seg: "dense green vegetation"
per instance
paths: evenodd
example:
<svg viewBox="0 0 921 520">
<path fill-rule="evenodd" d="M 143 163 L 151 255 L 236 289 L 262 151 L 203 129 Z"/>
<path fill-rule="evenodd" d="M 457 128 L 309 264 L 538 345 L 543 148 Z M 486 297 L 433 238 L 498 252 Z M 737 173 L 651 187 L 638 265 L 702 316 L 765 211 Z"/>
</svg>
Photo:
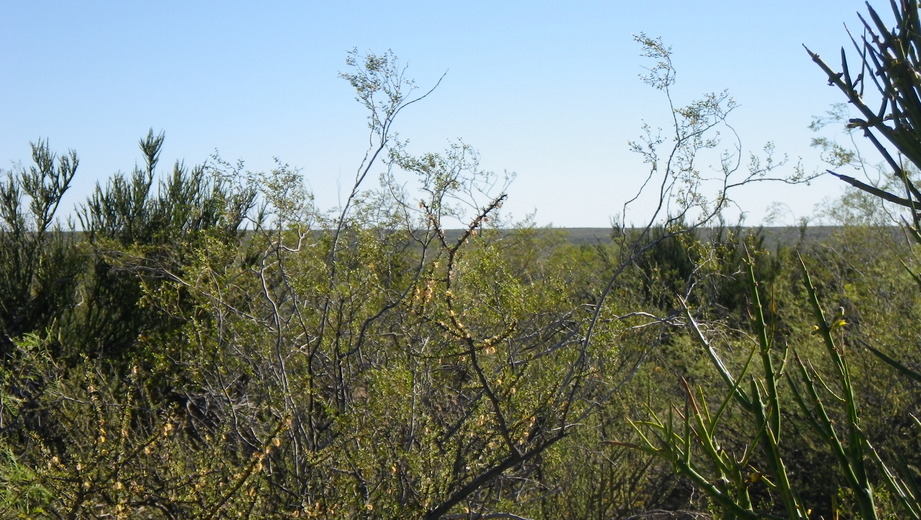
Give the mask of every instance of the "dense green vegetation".
<svg viewBox="0 0 921 520">
<path fill-rule="evenodd" d="M 675 116 L 671 142 L 647 131 L 632 147 L 646 159 L 661 203 L 644 228 L 615 227 L 605 239 L 569 241 L 565 232 L 506 221 L 501 212 L 508 180 L 479 168 L 477 151 L 461 141 L 438 153 L 412 155 L 391 130 L 401 112 L 422 99 L 393 55 L 349 55 L 346 79 L 369 114 L 370 144 L 342 208 L 316 208 L 297 171 L 284 164 L 257 174 L 223 161 L 162 173 L 157 162 L 165 137 L 151 132 L 139 142 L 144 166 L 100 184 L 71 219 L 76 229 L 61 227 L 59 204 L 79 169 L 77 153 L 56 154 L 45 140 L 32 145 L 32 166 L 7 172 L 0 200 L 0 518 L 921 518 L 921 320 L 918 193 L 913 182 L 921 151 L 914 119 L 921 111 L 916 68 L 921 41 L 915 1 L 895 9 L 897 29 L 888 31 L 871 10 L 866 41 L 855 44 L 881 93 L 882 108 L 851 122 L 884 151 L 892 184 L 874 186 L 846 177 L 864 196 L 842 199 L 834 215 L 864 215 L 819 238 L 768 244 L 762 231 L 723 224 L 733 187 L 776 177 L 795 182 L 769 154 L 749 161 L 724 156 L 715 197 L 706 197 L 696 162 L 720 145 L 718 134 L 734 106 L 725 94 L 711 94 L 685 105 L 674 104 L 671 88 L 675 77 L 668 50 L 657 38 L 636 38 L 655 65 L 646 81 L 662 93 Z M 814 56 L 859 111 L 866 107 L 859 79 L 835 72 Z M 879 199 L 908 210 L 901 229 L 885 219 Z M 856 157 L 823 141 L 845 163 Z M 886 142 L 912 165 L 894 160 Z"/>
</svg>

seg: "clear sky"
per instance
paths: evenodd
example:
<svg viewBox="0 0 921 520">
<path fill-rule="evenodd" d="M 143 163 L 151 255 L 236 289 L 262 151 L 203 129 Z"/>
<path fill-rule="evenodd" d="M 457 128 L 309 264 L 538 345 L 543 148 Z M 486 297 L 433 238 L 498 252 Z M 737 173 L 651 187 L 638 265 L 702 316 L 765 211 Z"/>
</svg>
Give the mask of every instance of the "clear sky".
<svg viewBox="0 0 921 520">
<path fill-rule="evenodd" d="M 534 211 L 536 224 L 559 226 L 607 226 L 641 182 L 646 170 L 626 144 L 639 135 L 641 124 L 667 125 L 666 101 L 638 78 L 646 64 L 631 36 L 642 31 L 671 45 L 678 74 L 677 101 L 687 103 L 703 93 L 727 89 L 740 106 L 730 117 L 746 150 L 758 151 L 768 140 L 812 171 L 824 168 L 810 146 L 809 121 L 840 99 L 802 49 L 804 43 L 836 66 L 839 48 L 848 42 L 844 24 L 856 30 L 865 5 L 858 0 L 777 0 L 770 2 L 719 0 L 640 2 L 616 1 L 317 2 L 165 1 L 152 2 L 0 0 L 0 169 L 29 161 L 29 142 L 48 137 L 54 150 L 76 149 L 81 161 L 70 202 L 79 202 L 117 170 L 129 172 L 140 159 L 136 143 L 150 128 L 167 133 L 160 169 L 166 170 L 177 158 L 198 165 L 217 149 L 226 160 L 243 159 L 251 170 L 271 168 L 273 156 L 301 169 L 319 204 L 332 207 L 347 189 L 367 143 L 365 116 L 346 82 L 339 78 L 348 49 L 383 52 L 391 48 L 422 87 L 432 84 L 447 70 L 442 86 L 427 100 L 408 109 L 395 128 L 416 153 L 443 151 L 450 139 L 460 138 L 480 151 L 485 169 L 517 172 L 505 210 L 517 217 Z M 774 200 L 788 205 L 787 224 L 810 215 L 816 203 L 841 191 L 836 183 L 823 179 L 808 186 L 757 186 L 736 194 L 754 224 Z M 888 16 L 888 1 L 870 2 Z"/>
</svg>

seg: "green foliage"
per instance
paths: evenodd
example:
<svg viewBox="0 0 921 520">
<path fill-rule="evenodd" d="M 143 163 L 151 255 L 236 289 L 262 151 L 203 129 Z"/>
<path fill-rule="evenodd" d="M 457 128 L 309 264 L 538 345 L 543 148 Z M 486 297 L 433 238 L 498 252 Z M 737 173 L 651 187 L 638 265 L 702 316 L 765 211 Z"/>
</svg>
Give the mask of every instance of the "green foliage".
<svg viewBox="0 0 921 520">
<path fill-rule="evenodd" d="M 141 303 L 144 292 L 156 291 L 164 279 L 182 278 L 185 252 L 207 236 L 237 244 L 243 239 L 241 226 L 255 203 L 256 193 L 253 188 L 233 186 L 217 176 L 210 176 L 204 165 L 189 169 L 177 162 L 170 176 L 161 182 L 157 193 L 153 191 L 156 168 L 164 140 L 163 133 L 155 136 L 152 130 L 139 143 L 145 162 L 145 168 L 136 168 L 129 178 L 117 172 L 104 188 L 99 183 L 86 203 L 79 208 L 78 217 L 93 251 L 93 274 L 84 285 L 85 310 L 77 318 L 83 331 L 79 336 L 69 339 L 79 346 L 75 353 L 106 357 L 113 361 L 133 356 L 138 336 L 167 332 L 177 326 L 176 315 L 164 315 L 155 308 Z"/>
<path fill-rule="evenodd" d="M 37 144 L 32 144 L 32 166 L 7 173 L 6 181 L 0 185 L 0 311 L 0 325 L 3 335 L 0 339 L 0 355 L 5 357 L 11 354 L 11 338 L 50 326 L 57 318 L 61 311 L 74 306 L 77 278 L 83 269 L 80 252 L 75 248 L 72 238 L 65 234 L 54 220 L 58 207 L 74 176 L 79 162 L 74 151 L 59 157 L 51 151 L 48 142 L 40 140 Z M 27 210 L 23 196 L 28 200 Z"/>
<path fill-rule="evenodd" d="M 816 333 L 797 343 L 798 347 L 786 347 L 772 339 L 753 269 L 748 272 L 753 289 L 754 342 L 741 369 L 733 369 L 724 350 L 709 338 L 688 308 L 684 308 L 689 326 L 723 382 L 723 391 L 709 396 L 704 394 L 703 387 L 684 382 L 685 406 L 669 408 L 665 416 L 654 412 L 648 421 L 635 424 L 644 441 L 635 447 L 669 462 L 711 498 L 721 518 L 809 518 L 812 511 L 838 515 L 852 508 L 862 518 L 880 518 L 881 512 L 878 503 L 879 489 L 886 487 L 889 513 L 917 517 L 918 504 L 910 474 L 899 477 L 893 467 L 906 467 L 896 458 L 882 457 L 876 444 L 860 415 L 861 403 L 872 402 L 858 396 L 858 380 L 851 361 L 839 345 L 846 319 L 825 317 L 815 287 L 804 266 L 804 285 Z M 795 460 L 805 445 L 830 456 L 821 462 L 839 467 L 833 478 L 848 500 L 836 505 L 836 495 L 812 495 L 817 468 L 799 467 Z M 824 346 L 824 354 L 816 348 L 818 342 Z"/>
<path fill-rule="evenodd" d="M 33 147 L 33 169 L 10 172 L 0 191 L 0 306 L 4 353 L 0 370 L 0 514 L 3 518 L 635 518 L 641 516 L 748 518 L 917 517 L 919 457 L 918 384 L 916 265 L 897 236 L 857 226 L 812 242 L 801 236 L 798 256 L 787 244 L 768 249 L 763 231 L 724 226 L 721 215 L 733 187 L 765 178 L 783 162 L 753 158 L 737 180 L 738 156 L 718 153 L 722 174 L 711 197 L 695 164 L 716 147 L 732 106 L 726 95 L 710 95 L 684 106 L 672 105 L 670 90 L 675 78 L 670 52 L 659 40 L 639 37 L 646 54 L 657 62 L 646 81 L 666 93 L 678 138 L 671 143 L 650 130 L 635 147 L 649 162 L 661 204 L 644 229 L 614 229 L 610 239 L 576 245 L 562 232 L 508 221 L 501 209 L 511 177 L 481 169 L 477 150 L 458 140 L 439 153 L 413 154 L 392 128 L 402 110 L 422 99 L 394 56 L 350 53 L 345 78 L 368 113 L 369 144 L 343 205 L 326 211 L 316 207 L 297 170 L 280 161 L 267 173 L 220 161 L 189 169 L 179 163 L 162 179 L 156 168 L 165 137 L 150 132 L 140 143 L 145 166 L 100 184 L 76 213 L 83 231 L 62 232 L 53 217 L 77 166 L 75 153 L 57 160 L 44 141 Z M 367 176 L 384 170 L 373 188 Z"/>
</svg>

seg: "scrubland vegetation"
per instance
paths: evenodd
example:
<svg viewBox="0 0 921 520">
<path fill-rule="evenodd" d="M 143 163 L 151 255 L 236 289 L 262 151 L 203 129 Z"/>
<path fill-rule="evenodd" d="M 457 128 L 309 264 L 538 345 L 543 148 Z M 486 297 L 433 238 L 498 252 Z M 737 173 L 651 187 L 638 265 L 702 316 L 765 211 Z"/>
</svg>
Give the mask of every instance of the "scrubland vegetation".
<svg viewBox="0 0 921 520">
<path fill-rule="evenodd" d="M 830 209 L 839 226 L 829 235 L 767 245 L 760 230 L 726 225 L 721 217 L 736 186 L 773 179 L 796 183 L 803 176 L 772 156 L 721 155 L 719 179 L 704 179 L 696 165 L 708 151 L 721 151 L 732 100 L 716 93 L 680 106 L 671 97 L 675 71 L 662 41 L 644 36 L 636 38 L 653 63 L 646 81 L 663 94 L 675 117 L 664 138 L 648 127 L 633 147 L 649 164 L 647 186 L 661 201 L 645 227 L 614 226 L 607 238 L 589 243 L 570 242 L 563 230 L 537 229 L 502 217 L 508 179 L 479 168 L 475 149 L 459 141 L 442 152 L 413 156 L 392 134 L 399 114 L 432 93 L 416 90 L 393 55 L 349 55 L 346 79 L 368 112 L 370 144 L 342 208 L 316 208 L 296 169 L 283 164 L 266 173 L 215 159 L 205 166 L 164 170 L 157 162 L 165 137 L 151 132 L 139 142 L 144 165 L 99 185 L 62 228 L 60 200 L 78 174 L 78 154 L 54 152 L 47 140 L 33 143 L 33 165 L 7 172 L 0 195 L 0 518 L 502 518 L 595 519 L 636 518 L 921 518 L 921 319 L 918 192 L 913 180 L 921 159 L 918 7 L 914 1 L 895 6 L 895 30 L 868 12 L 865 38 L 855 41 L 861 69 L 837 71 L 812 55 L 863 118 L 840 122 L 864 133 L 883 155 L 887 184 L 873 186 L 847 176 L 855 190 Z M 828 141 L 819 141 L 843 167 L 859 157 Z"/>
</svg>

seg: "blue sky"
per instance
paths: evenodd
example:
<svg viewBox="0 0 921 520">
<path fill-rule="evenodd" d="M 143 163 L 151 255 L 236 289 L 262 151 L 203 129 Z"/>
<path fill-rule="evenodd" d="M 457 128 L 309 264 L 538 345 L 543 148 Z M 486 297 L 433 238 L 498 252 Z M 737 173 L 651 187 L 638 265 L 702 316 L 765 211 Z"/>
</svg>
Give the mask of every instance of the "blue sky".
<svg viewBox="0 0 921 520">
<path fill-rule="evenodd" d="M 0 1 L 0 169 L 29 161 L 29 141 L 47 137 L 55 150 L 75 149 L 82 160 L 69 201 L 72 207 L 116 171 L 130 171 L 140 159 L 136 143 L 150 128 L 167 133 L 160 168 L 165 169 L 178 159 L 198 165 L 217 149 L 226 160 L 243 159 L 251 170 L 271 168 L 273 156 L 301 169 L 319 204 L 331 208 L 345 192 L 367 143 L 364 114 L 345 81 L 339 78 L 348 49 L 379 52 L 394 50 L 421 87 L 431 85 L 447 70 L 442 86 L 429 98 L 407 110 L 395 128 L 416 153 L 442 151 L 451 139 L 461 138 L 481 152 L 483 168 L 517 173 L 505 210 L 518 218 L 534 211 L 537 225 L 606 227 L 645 177 L 645 167 L 627 147 L 645 121 L 655 126 L 669 123 L 664 98 L 639 80 L 645 62 L 632 36 L 638 32 L 660 37 L 671 46 L 678 71 L 677 102 L 689 102 L 704 93 L 727 89 L 740 106 L 730 117 L 745 150 L 758 151 L 768 140 L 812 171 L 825 167 L 809 145 L 809 121 L 840 99 L 802 49 L 804 43 L 836 65 L 839 48 L 848 41 L 843 23 L 856 30 L 863 1 L 847 0 L 604 2 L 600 1 L 416 2 L 192 2 Z M 757 186 L 736 193 L 750 223 L 758 223 L 773 200 L 788 205 L 787 224 L 811 215 L 815 204 L 841 191 L 837 183 L 824 179 L 807 186 Z M 888 2 L 873 1 L 880 11 L 888 15 Z M 632 218 L 643 221 L 642 206 Z"/>
</svg>

